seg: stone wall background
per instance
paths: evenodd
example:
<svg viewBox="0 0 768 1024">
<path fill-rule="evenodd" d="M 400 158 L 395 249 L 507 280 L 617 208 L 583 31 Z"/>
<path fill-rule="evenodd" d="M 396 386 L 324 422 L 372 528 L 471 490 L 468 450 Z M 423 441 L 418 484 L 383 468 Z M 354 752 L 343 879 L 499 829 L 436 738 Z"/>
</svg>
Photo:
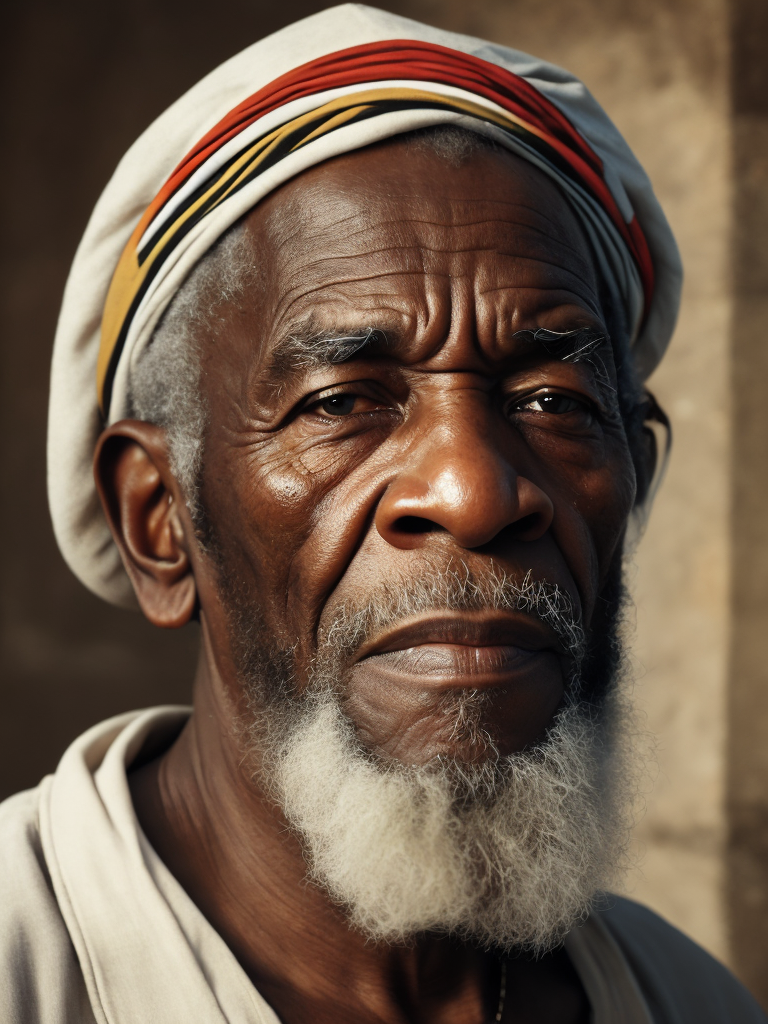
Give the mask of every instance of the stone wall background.
<svg viewBox="0 0 768 1024">
<path fill-rule="evenodd" d="M 768 1005 L 768 699 L 762 637 L 768 633 L 768 538 L 766 530 L 768 407 L 763 395 L 768 353 L 762 337 L 768 317 L 768 77 L 762 53 L 768 40 L 768 4 L 761 0 L 465 0 L 382 0 L 382 6 L 413 17 L 534 52 L 578 73 L 608 110 L 650 173 L 681 245 L 687 272 L 682 317 L 670 354 L 650 384 L 674 421 L 675 445 L 669 471 L 630 574 L 636 603 L 635 694 L 649 728 L 657 737 L 654 778 L 636 834 L 640 864 L 627 881 L 629 893 L 653 906 L 732 966 Z M 114 10 L 95 0 L 30 0 L 6 13 L 2 44 L 3 217 L 0 471 L 2 475 L 0 589 L 0 795 L 34 784 L 54 766 L 68 742 L 91 723 L 128 708 L 188 700 L 196 640 L 194 629 L 160 634 L 134 615 L 104 606 L 71 576 L 55 547 L 45 504 L 44 453 L 48 365 L 56 316 L 67 269 L 93 204 L 122 153 L 151 120 L 209 69 L 256 38 L 327 5 L 306 0 L 219 0 L 214 14 L 201 0 L 141 0 Z"/>
</svg>

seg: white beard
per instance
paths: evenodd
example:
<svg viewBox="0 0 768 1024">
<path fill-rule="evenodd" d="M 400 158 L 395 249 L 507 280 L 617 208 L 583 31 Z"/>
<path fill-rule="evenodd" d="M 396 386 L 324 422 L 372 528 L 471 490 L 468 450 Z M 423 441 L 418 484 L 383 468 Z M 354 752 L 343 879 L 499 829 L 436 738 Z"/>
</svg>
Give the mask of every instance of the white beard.
<svg viewBox="0 0 768 1024">
<path fill-rule="evenodd" d="M 255 769 L 301 840 L 312 878 L 344 909 L 352 925 L 370 940 L 403 943 L 428 930 L 507 948 L 518 947 L 540 952 L 554 947 L 616 879 L 627 858 L 630 818 L 636 790 L 636 760 L 630 748 L 631 717 L 620 695 L 620 669 L 605 687 L 609 695 L 597 705 L 580 701 L 580 666 L 584 652 L 584 637 L 567 595 L 551 584 L 526 577 L 519 585 L 494 567 L 478 575 L 465 567 L 441 571 L 425 562 L 416 578 L 377 588 L 362 608 L 342 608 L 325 632 L 303 693 L 292 686 L 290 650 L 270 662 L 267 644 L 251 634 L 247 607 L 240 612 L 234 631 L 243 654 L 242 676 L 249 681 L 245 740 Z M 499 757 L 489 736 L 486 744 L 471 691 L 462 692 L 449 710 L 460 733 L 476 730 L 477 749 L 485 751 L 483 764 L 461 764 L 443 757 L 419 768 L 382 760 L 363 748 L 345 712 L 345 668 L 351 655 L 367 638 L 407 616 L 437 610 L 522 610 L 547 622 L 573 657 L 565 702 L 541 743 L 530 751 Z"/>
<path fill-rule="evenodd" d="M 267 768 L 268 778 L 286 816 L 302 840 L 313 880 L 347 911 L 351 924 L 371 940 L 402 943 L 427 930 L 448 933 L 507 948 L 520 947 L 542 952 L 556 945 L 577 921 L 588 913 L 598 894 L 612 883 L 626 856 L 631 781 L 621 723 L 627 714 L 570 706 L 559 712 L 545 742 L 530 752 L 514 754 L 477 769 L 439 762 L 420 768 L 381 763 L 362 750 L 334 695 L 315 692 L 300 720 L 279 741 Z"/>
</svg>

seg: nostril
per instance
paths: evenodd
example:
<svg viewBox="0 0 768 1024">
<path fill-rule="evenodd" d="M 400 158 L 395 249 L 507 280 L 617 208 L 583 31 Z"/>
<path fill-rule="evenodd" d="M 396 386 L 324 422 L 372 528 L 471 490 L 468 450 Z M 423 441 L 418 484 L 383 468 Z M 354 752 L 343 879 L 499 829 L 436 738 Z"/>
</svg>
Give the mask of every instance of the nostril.
<svg viewBox="0 0 768 1024">
<path fill-rule="evenodd" d="M 403 534 L 424 534 L 432 532 L 445 532 L 443 527 L 433 521 L 423 517 L 415 516 L 402 516 L 395 520 L 391 528 L 395 532 Z"/>
<path fill-rule="evenodd" d="M 542 522 L 542 517 L 540 513 L 534 512 L 517 520 L 507 528 L 516 537 L 520 539 L 524 539 L 531 534 L 537 534 L 541 532 Z"/>
</svg>

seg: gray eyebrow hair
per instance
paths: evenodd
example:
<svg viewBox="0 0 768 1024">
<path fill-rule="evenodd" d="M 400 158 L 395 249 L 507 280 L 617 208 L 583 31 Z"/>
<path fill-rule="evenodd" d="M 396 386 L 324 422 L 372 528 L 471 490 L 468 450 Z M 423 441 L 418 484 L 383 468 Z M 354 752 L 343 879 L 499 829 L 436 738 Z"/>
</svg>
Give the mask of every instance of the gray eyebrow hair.
<svg viewBox="0 0 768 1024">
<path fill-rule="evenodd" d="M 302 370 L 343 363 L 358 354 L 364 349 L 375 345 L 381 347 L 387 343 L 388 338 L 384 331 L 375 327 L 362 328 L 358 330 L 347 331 L 331 330 L 317 330 L 310 326 L 303 330 L 297 329 L 277 344 L 272 354 L 268 371 L 269 376 L 281 376 L 291 371 Z"/>
<path fill-rule="evenodd" d="M 535 330 L 523 330 L 515 333 L 512 338 L 530 341 L 539 344 L 552 357 L 563 361 L 576 362 L 585 361 L 605 344 L 611 342 L 606 332 L 591 328 L 579 328 L 563 332 L 558 332 L 540 328 Z"/>
<path fill-rule="evenodd" d="M 279 380 L 294 372 L 344 363 L 369 347 L 384 348 L 390 340 L 386 332 L 380 328 L 371 326 L 357 330 L 319 329 L 309 319 L 297 326 L 275 346 L 266 374 L 267 380 Z M 599 385 L 611 392 L 615 392 L 598 350 L 610 340 L 606 332 L 587 327 L 561 332 L 541 328 L 516 331 L 513 338 L 525 341 L 542 348 L 550 357 L 565 362 L 586 362 L 593 368 Z"/>
<path fill-rule="evenodd" d="M 541 328 L 534 330 L 517 331 L 512 337 L 540 345 L 548 355 L 561 361 L 574 363 L 583 362 L 588 363 L 594 370 L 597 383 L 601 388 L 615 396 L 616 388 L 611 384 L 609 375 L 599 351 L 605 344 L 610 344 L 610 337 L 606 332 L 593 328 L 577 328 L 569 331 L 558 332 Z"/>
</svg>

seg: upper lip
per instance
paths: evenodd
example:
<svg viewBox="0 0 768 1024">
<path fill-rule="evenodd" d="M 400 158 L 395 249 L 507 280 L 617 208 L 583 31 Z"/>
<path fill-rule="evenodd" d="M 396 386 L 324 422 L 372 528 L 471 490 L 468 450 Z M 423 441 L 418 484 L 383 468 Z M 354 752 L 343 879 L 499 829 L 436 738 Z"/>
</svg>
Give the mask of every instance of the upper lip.
<svg viewBox="0 0 768 1024">
<path fill-rule="evenodd" d="M 452 613 L 434 613 L 406 621 L 379 634 L 362 645 L 357 653 L 356 660 L 426 644 L 452 644 L 478 647 L 489 646 L 512 646 L 531 651 L 551 650 L 561 654 L 565 653 L 563 645 L 555 632 L 538 618 L 526 613 L 500 613 L 456 612 Z"/>
</svg>

